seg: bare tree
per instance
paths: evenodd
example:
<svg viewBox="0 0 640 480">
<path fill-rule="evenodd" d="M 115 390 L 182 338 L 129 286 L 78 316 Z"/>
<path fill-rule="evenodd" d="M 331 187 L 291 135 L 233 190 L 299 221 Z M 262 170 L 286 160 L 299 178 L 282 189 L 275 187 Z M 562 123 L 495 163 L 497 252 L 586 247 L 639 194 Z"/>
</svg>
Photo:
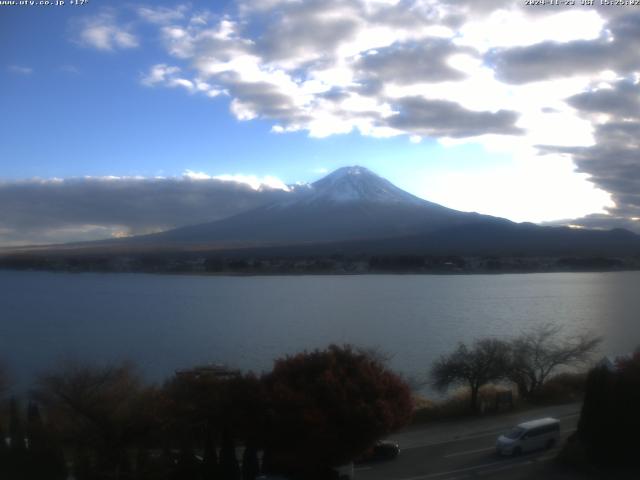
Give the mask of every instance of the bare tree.
<svg viewBox="0 0 640 480">
<path fill-rule="evenodd" d="M 582 334 L 569 337 L 562 335 L 562 326 L 550 324 L 543 324 L 532 329 L 510 342 L 510 357 L 508 378 L 516 384 L 520 397 L 527 398 L 536 394 L 551 374 L 559 368 L 565 366 L 576 366 L 584 363 L 589 360 L 601 342 L 602 338 L 589 333 Z"/>
<path fill-rule="evenodd" d="M 131 365 L 125 363 L 117 366 L 96 367 L 68 364 L 59 369 L 44 375 L 40 379 L 34 396 L 45 408 L 50 419 L 54 419 L 63 436 L 77 448 L 88 449 L 93 452 L 100 472 L 107 473 L 116 479 L 121 477 L 120 468 L 127 462 L 126 450 L 145 434 L 152 420 L 153 410 L 153 390 L 144 386 Z"/>
<path fill-rule="evenodd" d="M 430 375 L 432 384 L 439 390 L 443 391 L 454 385 L 467 385 L 470 390 L 470 407 L 472 411 L 478 411 L 478 394 L 481 387 L 489 382 L 496 381 L 506 377 L 509 355 L 509 347 L 507 343 L 497 339 L 479 339 L 470 347 L 461 342 L 455 351 L 438 359 L 431 369 Z"/>
</svg>

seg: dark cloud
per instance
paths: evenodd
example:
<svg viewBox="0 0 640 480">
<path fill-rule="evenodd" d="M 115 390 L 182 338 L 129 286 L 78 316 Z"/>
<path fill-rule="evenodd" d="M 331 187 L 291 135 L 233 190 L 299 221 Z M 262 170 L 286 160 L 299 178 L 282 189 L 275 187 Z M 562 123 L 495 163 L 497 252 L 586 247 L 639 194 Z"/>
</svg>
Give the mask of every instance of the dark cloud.
<svg viewBox="0 0 640 480">
<path fill-rule="evenodd" d="M 529 46 L 500 49 L 495 49 L 487 54 L 486 61 L 495 68 L 498 78 L 504 81 L 517 84 L 596 72 L 608 69 L 624 74 L 637 70 L 640 63 L 640 51 L 637 47 L 637 41 L 640 30 L 640 12 L 634 12 L 626 15 L 614 17 L 608 21 L 602 36 L 594 40 L 577 40 L 563 43 L 548 41 Z"/>
<path fill-rule="evenodd" d="M 629 82 L 623 82 L 618 85 L 616 89 L 608 89 L 604 88 L 591 92 L 586 92 L 571 97 L 566 101 L 573 107 L 586 112 L 601 113 L 613 115 L 624 118 L 637 118 L 640 114 L 640 85 Z"/>
<path fill-rule="evenodd" d="M 563 43 L 550 41 L 539 43 L 532 46 L 500 49 L 488 54 L 487 59 L 494 67 L 500 80 L 517 84 L 570 76 L 578 74 L 590 73 L 610 67 L 615 49 L 603 39 L 595 41 L 580 40 Z"/>
<path fill-rule="evenodd" d="M 622 226 L 640 231 L 638 224 L 633 218 L 640 218 L 640 84 L 624 80 L 616 83 L 609 89 L 600 89 L 575 95 L 568 99 L 568 103 L 585 114 L 607 114 L 611 117 L 606 123 L 596 124 L 594 133 L 595 143 L 592 147 L 584 147 L 576 148 L 540 147 L 543 152 L 553 152 L 571 154 L 579 172 L 588 174 L 592 182 L 601 189 L 610 193 L 615 204 L 609 211 L 610 215 L 591 216 L 571 221 L 577 224 L 587 226 Z"/>
<path fill-rule="evenodd" d="M 230 94 L 234 97 L 237 104 L 259 116 L 284 121 L 288 123 L 296 120 L 300 120 L 300 110 L 294 103 L 292 97 L 284 94 L 275 85 L 265 82 L 246 82 L 239 79 L 237 75 L 232 74 L 230 75 L 225 75 L 225 84 Z"/>
<path fill-rule="evenodd" d="M 466 75 L 447 64 L 447 60 L 452 54 L 463 53 L 473 54 L 475 50 L 457 47 L 447 40 L 433 39 L 417 43 L 397 44 L 387 48 L 379 49 L 377 54 L 364 56 L 356 65 L 356 69 L 360 72 L 361 81 L 367 82 L 369 78 L 379 82 L 389 82 L 403 85 L 424 82 L 438 82 L 450 80 L 462 80 Z"/>
<path fill-rule="evenodd" d="M 267 62 L 283 60 L 303 60 L 307 57 L 322 58 L 332 58 L 337 47 L 345 42 L 353 39 L 365 23 L 370 26 L 382 26 L 410 31 L 422 29 L 430 25 L 440 24 L 444 21 L 455 22 L 458 17 L 445 16 L 439 7 L 428 2 L 417 0 L 402 0 L 394 5 L 380 3 L 374 4 L 362 1 L 326 0 L 306 0 L 290 2 L 245 2 L 245 12 L 252 12 L 251 22 L 255 25 L 263 25 L 262 33 L 257 36 L 254 51 Z"/>
<path fill-rule="evenodd" d="M 121 179 L 87 178 L 55 181 L 44 181 L 36 180 L 0 183 L 0 245 L 26 243 L 30 244 L 104 238 L 116 233 L 139 234 L 220 219 L 282 198 L 287 192 L 267 188 L 256 191 L 244 184 L 217 180 L 193 180 L 186 178 L 162 179 Z"/>
<path fill-rule="evenodd" d="M 572 225 L 590 229 L 594 229 L 607 230 L 617 228 L 624 229 L 640 233 L 640 222 L 632 220 L 631 218 L 618 216 L 614 214 L 594 214 L 576 219 L 569 219 L 550 222 L 544 222 L 543 225 L 556 226 L 561 226 Z"/>
<path fill-rule="evenodd" d="M 400 111 L 388 120 L 389 126 L 422 135 L 433 136 L 466 137 L 487 134 L 517 134 L 522 133 L 515 125 L 519 115 L 512 111 L 500 110 L 496 112 L 478 112 L 465 109 L 456 103 L 442 100 L 428 100 L 421 97 L 405 97 L 396 102 L 395 107 Z"/>
</svg>

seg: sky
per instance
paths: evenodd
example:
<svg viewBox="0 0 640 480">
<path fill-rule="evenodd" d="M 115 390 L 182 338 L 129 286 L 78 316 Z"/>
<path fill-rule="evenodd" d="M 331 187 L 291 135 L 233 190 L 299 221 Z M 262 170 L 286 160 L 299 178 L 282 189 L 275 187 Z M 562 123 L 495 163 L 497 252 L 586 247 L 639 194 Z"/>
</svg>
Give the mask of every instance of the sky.
<svg viewBox="0 0 640 480">
<path fill-rule="evenodd" d="M 283 196 L 291 184 L 311 182 L 344 165 L 363 165 L 413 194 L 449 207 L 524 221 L 592 228 L 626 228 L 640 232 L 640 48 L 640 6 L 582 5 L 580 0 L 559 5 L 529 6 L 518 0 L 238 0 L 129 2 L 125 0 L 34 1 L 0 1 L 0 246 L 84 240 L 144 233 L 220 218 Z"/>
</svg>

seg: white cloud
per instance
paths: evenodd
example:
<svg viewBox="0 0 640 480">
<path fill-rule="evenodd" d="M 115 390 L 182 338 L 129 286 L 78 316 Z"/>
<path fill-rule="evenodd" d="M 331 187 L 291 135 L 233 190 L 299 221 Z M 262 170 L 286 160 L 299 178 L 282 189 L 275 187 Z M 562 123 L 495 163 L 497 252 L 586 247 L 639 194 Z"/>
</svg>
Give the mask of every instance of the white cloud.
<svg viewBox="0 0 640 480">
<path fill-rule="evenodd" d="M 183 19 L 184 18 L 187 7 L 183 5 L 181 5 L 174 8 L 145 6 L 139 7 L 137 10 L 138 15 L 145 21 L 156 24 L 165 24 Z"/>
<path fill-rule="evenodd" d="M 183 178 L 194 181 L 211 180 L 220 180 L 225 182 L 229 182 L 247 185 L 252 189 L 258 191 L 264 188 L 267 188 L 286 191 L 290 191 L 290 189 L 283 181 L 276 177 L 267 175 L 268 176 L 259 177 L 254 175 L 236 174 L 221 174 L 212 176 L 203 172 L 198 172 L 187 169 L 183 174 Z"/>
<path fill-rule="evenodd" d="M 153 86 L 157 84 L 165 84 L 169 78 L 176 74 L 180 72 L 180 68 L 175 66 L 171 66 L 164 64 L 158 64 L 153 66 L 152 66 L 148 73 L 142 77 L 141 82 L 145 85 L 149 86 Z"/>
<path fill-rule="evenodd" d="M 461 45 L 470 46 L 484 52 L 492 48 L 503 47 L 526 46 L 549 40 L 556 42 L 568 42 L 574 40 L 592 40 L 598 38 L 603 28 L 605 21 L 593 10 L 581 10 L 575 9 L 551 12 L 552 14 L 531 16 L 525 9 L 517 8 L 507 10 L 501 9 L 493 12 L 489 15 L 466 23 L 460 29 L 454 43 Z"/>
<path fill-rule="evenodd" d="M 188 169 L 183 172 L 183 177 L 190 180 L 209 180 L 213 178 L 213 177 L 203 172 L 196 172 Z"/>
<path fill-rule="evenodd" d="M 267 188 L 286 191 L 290 191 L 290 188 L 281 180 L 273 176 L 269 176 L 259 177 L 254 175 L 234 174 L 225 174 L 221 175 L 217 175 L 209 178 L 230 182 L 245 184 L 249 186 L 254 190 L 258 191 Z M 194 174 L 201 177 L 206 174 L 197 173 Z"/>
<path fill-rule="evenodd" d="M 169 87 L 179 87 L 184 89 L 191 93 L 198 92 L 203 93 L 210 97 L 215 97 L 223 92 L 213 87 L 209 84 L 197 78 L 191 80 L 181 76 L 181 68 L 164 64 L 158 64 L 151 67 L 148 72 L 141 77 L 141 83 L 146 86 L 151 87 L 159 85 Z"/>
<path fill-rule="evenodd" d="M 129 26 L 117 24 L 115 14 L 109 10 L 106 10 L 101 13 L 93 17 L 86 17 L 80 20 L 78 24 L 78 35 L 75 41 L 83 46 L 105 51 L 109 51 L 134 48 L 139 46 L 138 38 L 132 33 Z"/>
<path fill-rule="evenodd" d="M 6 68 L 9 72 L 21 75 L 29 75 L 33 73 L 33 68 L 21 65 L 10 65 Z"/>
</svg>

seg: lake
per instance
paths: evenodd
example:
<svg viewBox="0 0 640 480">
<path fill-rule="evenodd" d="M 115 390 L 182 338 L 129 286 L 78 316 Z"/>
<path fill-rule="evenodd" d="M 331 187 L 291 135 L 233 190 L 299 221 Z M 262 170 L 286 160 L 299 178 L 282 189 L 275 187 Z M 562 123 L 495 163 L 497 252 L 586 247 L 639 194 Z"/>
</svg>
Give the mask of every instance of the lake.
<svg viewBox="0 0 640 480">
<path fill-rule="evenodd" d="M 589 330 L 605 336 L 601 353 L 616 354 L 632 351 L 640 342 L 640 272 L 479 275 L 403 275 L 238 277 L 167 275 L 24 272 L 0 271 L 0 357 L 8 363 L 19 389 L 29 385 L 35 373 L 48 369 L 62 358 L 89 359 L 97 363 L 131 359 L 150 380 L 162 380 L 176 369 L 213 362 L 256 371 L 269 370 L 275 357 L 336 343 L 348 343 L 365 347 L 379 347 L 393 356 L 390 366 L 410 377 L 422 377 L 435 358 L 455 347 L 456 343 L 486 336 L 508 338 L 536 324 L 551 322 L 563 325 L 568 333 Z"/>
</svg>

